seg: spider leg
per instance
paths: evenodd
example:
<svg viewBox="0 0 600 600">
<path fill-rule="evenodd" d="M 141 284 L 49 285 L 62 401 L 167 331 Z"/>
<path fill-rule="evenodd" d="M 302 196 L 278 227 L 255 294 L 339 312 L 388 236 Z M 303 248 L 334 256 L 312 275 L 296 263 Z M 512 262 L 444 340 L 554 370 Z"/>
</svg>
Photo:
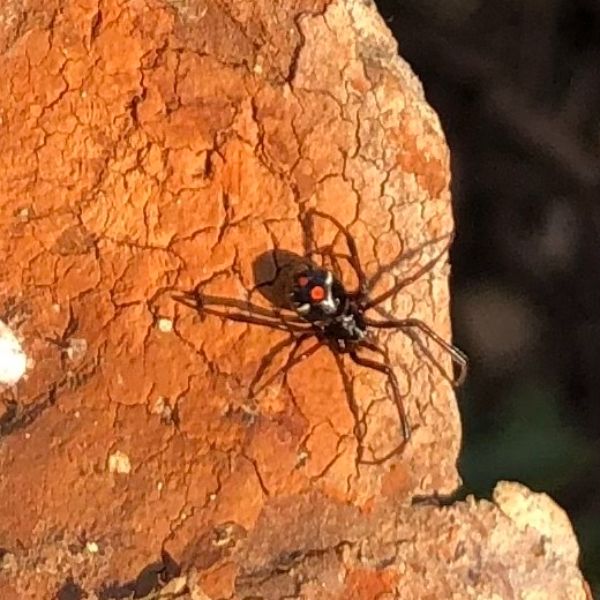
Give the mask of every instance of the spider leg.
<svg viewBox="0 0 600 600">
<path fill-rule="evenodd" d="M 375 344 L 365 341 L 361 341 L 358 347 L 363 347 L 378 353 L 383 357 L 383 363 L 358 355 L 355 349 L 348 352 L 353 361 L 357 364 L 380 372 L 386 375 L 392 387 L 392 391 L 393 399 L 397 409 L 402 429 L 403 441 L 382 457 L 369 460 L 360 459 L 363 464 L 381 464 L 388 460 L 395 455 L 401 454 L 410 438 L 410 429 L 400 391 L 399 384 L 386 352 Z"/>
<path fill-rule="evenodd" d="M 209 308 L 198 308 L 189 304 L 182 302 L 188 306 L 196 309 L 199 313 L 219 317 L 228 320 L 266 327 L 282 331 L 302 333 L 308 329 L 292 324 L 285 324 L 284 322 L 257 317 L 248 314 L 225 311 L 220 311 Z"/>
<path fill-rule="evenodd" d="M 358 282 L 358 290 L 354 295 L 361 297 L 365 295 L 367 290 L 367 280 L 361 264 L 356 244 L 348 229 L 342 225 L 339 221 L 330 215 L 314 209 L 310 209 L 306 216 L 312 221 L 312 216 L 318 216 L 330 221 L 341 232 L 345 239 L 350 255 L 348 260 L 356 275 Z"/>
<path fill-rule="evenodd" d="M 420 255 L 424 250 L 426 248 L 437 245 L 438 243 L 451 238 L 453 239 L 454 233 L 450 232 L 449 234 L 446 234 L 430 239 L 416 247 L 403 251 L 393 260 L 388 264 L 380 266 L 377 270 L 368 280 L 368 290 L 372 290 L 384 274 L 388 273 L 394 269 Z"/>
<path fill-rule="evenodd" d="M 366 427 L 364 419 L 360 414 L 360 410 L 354 394 L 352 384 L 344 368 L 342 357 L 338 352 L 332 351 L 336 363 L 341 376 L 348 404 L 354 420 L 354 433 L 356 437 L 358 445 L 358 462 L 362 462 L 362 457 L 364 452 L 363 441 L 366 434 Z"/>
<path fill-rule="evenodd" d="M 197 288 L 192 292 L 183 292 L 183 297 L 188 299 L 187 305 L 190 306 L 190 301 L 195 303 L 195 307 L 202 309 L 208 306 L 227 307 L 235 308 L 249 312 L 249 313 L 274 319 L 278 319 L 297 324 L 305 324 L 306 322 L 298 317 L 294 314 L 286 314 L 280 309 L 273 309 L 261 306 L 250 302 L 232 298 L 202 294 Z M 178 297 L 180 302 L 182 297 Z"/>
<path fill-rule="evenodd" d="M 410 329 L 406 329 L 402 331 L 416 344 L 426 357 L 434 366 L 446 381 L 453 387 L 457 387 L 465 380 L 461 370 L 461 374 L 458 379 L 449 374 L 445 368 L 429 349 L 423 341 L 415 332 Z"/>
<path fill-rule="evenodd" d="M 199 313 L 223 318 L 229 320 L 268 327 L 284 331 L 298 332 L 301 333 L 310 330 L 310 325 L 300 319 L 295 317 L 287 318 L 275 312 L 271 312 L 261 307 L 252 306 L 248 309 L 248 313 L 225 310 L 218 310 L 205 305 L 205 298 L 196 291 L 192 292 L 185 292 L 179 296 L 174 296 L 175 300 L 195 310 Z M 221 304 L 214 302 L 219 306 L 237 306 L 233 300 L 225 299 L 230 301 Z M 262 310 L 254 311 L 255 307 Z M 211 302 L 210 296 L 209 303 Z"/>
<path fill-rule="evenodd" d="M 287 359 L 280 371 L 269 378 L 261 387 L 259 391 L 270 385 L 278 376 L 280 372 L 284 374 L 284 382 L 287 382 L 287 375 L 290 369 L 316 352 L 320 347 L 324 345 L 325 341 L 320 339 L 312 346 L 309 349 L 298 355 L 298 352 L 303 342 L 316 334 L 313 332 L 306 332 L 297 337 L 296 342 Z"/>
<path fill-rule="evenodd" d="M 258 368 L 248 388 L 248 397 L 252 397 L 256 395 L 255 387 L 258 383 L 273 360 L 281 351 L 289 346 L 294 345 L 283 366 L 276 375 L 270 377 L 260 389 L 264 389 L 268 384 L 272 383 L 279 373 L 289 367 L 289 364 L 302 343 L 314 334 L 309 331 L 300 334 L 298 337 L 292 335 L 274 346 L 271 349 L 262 359 Z"/>
<path fill-rule="evenodd" d="M 172 294 L 173 299 L 182 304 L 199 312 L 202 310 L 202 296 L 194 290 L 194 292 L 181 292 L 181 294 Z"/>
<path fill-rule="evenodd" d="M 351 263 L 351 256 L 347 254 L 337 253 L 333 251 L 333 244 L 328 244 L 328 245 L 315 248 L 307 252 L 306 257 L 312 260 L 312 256 L 316 254 L 322 257 L 325 256 L 329 257 L 331 260 L 336 273 L 338 275 L 342 273 L 339 260 L 343 259 Z"/>
<path fill-rule="evenodd" d="M 468 358 L 461 350 L 447 342 L 425 323 L 418 319 L 411 318 L 396 320 L 398 319 L 391 319 L 383 321 L 377 321 L 366 318 L 365 322 L 368 327 L 388 329 L 398 329 L 409 335 L 408 331 L 413 328 L 417 329 L 449 354 L 454 364 L 458 366 L 460 370 L 458 377 L 454 379 L 448 376 L 445 370 L 426 348 L 422 344 L 421 347 L 425 352 L 428 357 L 445 378 L 449 380 L 455 388 L 460 386 L 466 377 L 468 368 Z"/>
<path fill-rule="evenodd" d="M 306 331 L 306 328 L 300 328 L 299 326 L 291 324 L 286 324 L 272 320 L 256 317 L 242 313 L 235 313 L 224 311 L 219 311 L 207 308 L 202 311 L 208 315 L 221 317 L 222 318 L 228 320 L 266 327 L 283 331 L 300 332 Z"/>
<path fill-rule="evenodd" d="M 410 437 L 410 428 L 402 400 L 398 381 L 389 359 L 387 352 L 374 343 L 365 340 L 361 340 L 359 346 L 380 354 L 383 360 L 382 364 L 367 358 L 358 356 L 354 351 L 355 356 L 350 355 L 357 364 L 362 364 L 354 359 L 357 357 L 363 364 L 363 365 L 381 372 L 387 375 L 391 383 L 395 402 L 397 406 L 399 417 L 401 421 L 403 436 L 407 442 Z"/>
<path fill-rule="evenodd" d="M 248 392 L 248 397 L 251 398 L 255 396 L 255 387 L 263 376 L 269 366 L 278 354 L 287 347 L 291 345 L 299 339 L 292 334 L 290 336 L 274 345 L 262 358 L 258 368 L 249 385 Z"/>
<path fill-rule="evenodd" d="M 417 280 L 422 276 L 433 268 L 436 264 L 448 251 L 453 241 L 453 236 L 450 236 L 449 240 L 443 247 L 441 251 L 414 273 L 404 278 L 391 288 L 385 292 L 367 302 L 363 306 L 364 310 L 374 307 L 396 294 L 402 289 Z"/>
</svg>

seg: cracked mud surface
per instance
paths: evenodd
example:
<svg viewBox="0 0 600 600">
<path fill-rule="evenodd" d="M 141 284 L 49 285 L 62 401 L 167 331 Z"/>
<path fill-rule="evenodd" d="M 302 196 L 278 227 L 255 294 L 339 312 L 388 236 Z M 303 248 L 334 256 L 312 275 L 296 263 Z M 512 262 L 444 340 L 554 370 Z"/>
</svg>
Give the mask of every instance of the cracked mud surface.
<svg viewBox="0 0 600 600">
<path fill-rule="evenodd" d="M 27 378 L 0 396 L 0 555 L 5 555 L 0 584 L 2 598 L 37 598 L 94 592 L 101 598 L 118 597 L 143 569 L 169 555 L 184 571 L 192 567 L 208 597 L 232 597 L 272 563 L 273 541 L 259 543 L 267 516 L 311 493 L 324 514 L 347 513 L 353 522 L 409 503 L 413 495 L 450 494 L 460 482 L 455 466 L 460 443 L 460 424 L 452 390 L 402 333 L 381 336 L 395 366 L 414 433 L 404 455 L 377 466 L 358 465 L 354 424 L 334 358 L 325 347 L 292 369 L 285 386 L 276 381 L 261 392 L 253 415 L 247 413 L 247 390 L 263 355 L 288 334 L 199 315 L 172 300 L 172 292 L 202 284 L 207 293 L 267 304 L 254 292 L 253 260 L 275 248 L 303 254 L 302 217 L 311 206 L 338 218 L 355 236 L 365 271 L 372 276 L 404 253 L 408 258 L 378 280 L 381 291 L 434 256 L 436 245 L 423 245 L 452 231 L 449 188 L 449 155 L 437 117 L 424 101 L 421 85 L 398 56 L 395 43 L 370 3 L 346 1 L 258 2 L 32 0 L 0 6 L 0 160 L 3 176 L 0 180 L 0 307 L 9 308 L 30 361 Z M 381 376 L 346 362 L 346 367 L 367 426 L 367 443 L 376 453 L 399 443 L 399 422 Z M 445 338 L 449 338 L 447 265 L 441 264 L 387 303 L 387 312 L 423 319 Z M 303 559 L 343 551 L 348 518 L 331 522 L 329 540 L 280 551 Z M 347 597 L 369 598 L 362 581 L 398 581 L 397 571 L 371 574 L 373 563 L 346 576 Z M 344 245 L 335 228 L 322 223 L 316 232 L 320 244 Z M 351 542 L 367 536 L 368 518 Z M 285 596 L 261 592 L 266 599 Z"/>
</svg>

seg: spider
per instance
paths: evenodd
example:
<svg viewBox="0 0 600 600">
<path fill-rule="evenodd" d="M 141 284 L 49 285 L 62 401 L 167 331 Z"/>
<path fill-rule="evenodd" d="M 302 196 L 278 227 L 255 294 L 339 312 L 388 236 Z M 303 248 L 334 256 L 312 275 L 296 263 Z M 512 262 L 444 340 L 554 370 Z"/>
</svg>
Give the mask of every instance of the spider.
<svg viewBox="0 0 600 600">
<path fill-rule="evenodd" d="M 452 241 L 452 235 L 442 250 L 414 273 L 406 277 L 387 290 L 374 297 L 370 297 L 369 291 L 385 269 L 368 280 L 362 268 L 355 241 L 347 228 L 332 216 L 313 209 L 307 213 L 307 219 L 322 218 L 331 222 L 345 238 L 349 255 L 332 254 L 332 246 L 309 251 L 302 261 L 294 266 L 287 282 L 287 308 L 289 314 L 248 303 L 244 307 L 244 311 L 230 311 L 232 307 L 241 307 L 235 299 L 203 295 L 198 287 L 174 299 L 202 314 L 289 332 L 290 336 L 275 346 L 263 358 L 249 388 L 249 397 L 253 396 L 256 387 L 275 355 L 287 347 L 292 348 L 282 369 L 284 377 L 291 367 L 313 354 L 322 346 L 327 346 L 332 352 L 340 371 L 349 405 L 355 421 L 355 433 L 358 443 L 358 461 L 363 464 L 380 464 L 401 453 L 409 440 L 411 434 L 398 381 L 386 350 L 371 338 L 373 330 L 390 329 L 402 331 L 417 343 L 427 358 L 454 387 L 459 387 L 466 375 L 468 360 L 464 353 L 444 340 L 423 321 L 413 318 L 372 319 L 366 314 L 431 270 L 447 251 Z M 383 456 L 366 459 L 364 453 L 365 426 L 353 394 L 350 380 L 343 367 L 342 355 L 348 355 L 356 364 L 383 373 L 387 378 L 398 414 L 402 432 L 402 441 Z M 333 271 L 316 265 L 309 259 L 315 253 L 329 256 L 337 263 L 338 258 L 345 258 L 354 272 L 358 283 L 357 290 L 349 291 Z M 415 333 L 418 332 L 428 338 L 446 352 L 459 369 L 458 378 L 451 377 Z M 317 341 L 307 350 L 299 354 L 302 344 L 313 336 Z M 361 350 L 371 351 L 381 357 L 380 362 L 362 354 Z"/>
</svg>

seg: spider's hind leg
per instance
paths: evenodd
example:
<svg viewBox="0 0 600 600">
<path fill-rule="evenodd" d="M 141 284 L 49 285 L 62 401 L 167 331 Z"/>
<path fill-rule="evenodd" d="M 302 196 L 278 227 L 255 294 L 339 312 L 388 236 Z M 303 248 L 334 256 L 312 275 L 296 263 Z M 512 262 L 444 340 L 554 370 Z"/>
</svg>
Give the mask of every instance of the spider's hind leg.
<svg viewBox="0 0 600 600">
<path fill-rule="evenodd" d="M 355 350 L 351 350 L 349 354 L 352 360 L 358 365 L 372 369 L 384 374 L 387 378 L 392 388 L 392 396 L 398 413 L 402 434 L 402 442 L 396 446 L 382 457 L 366 460 L 361 457 L 360 462 L 364 464 L 370 464 L 374 465 L 381 464 L 393 457 L 393 456 L 401 454 L 410 438 L 411 432 L 400 390 L 399 384 L 386 352 L 375 344 L 364 340 L 360 342 L 359 346 L 380 354 L 383 362 L 379 362 L 359 355 Z"/>
<path fill-rule="evenodd" d="M 248 399 L 251 400 L 257 395 L 257 386 L 264 375 L 279 353 L 288 347 L 295 343 L 298 343 L 298 339 L 292 334 L 270 348 L 270 349 L 262 358 L 258 368 L 255 373 L 248 387 Z M 261 388 L 262 390 L 268 383 Z"/>
<path fill-rule="evenodd" d="M 421 320 L 413 318 L 408 318 L 404 319 L 390 319 L 383 321 L 378 321 L 370 319 L 365 319 L 367 326 L 372 328 L 389 329 L 397 329 L 409 336 L 412 340 L 416 342 L 427 357 L 438 370 L 443 377 L 455 388 L 460 386 L 466 377 L 468 368 L 468 357 L 458 348 L 447 342 L 430 327 Z M 440 348 L 448 354 L 453 362 L 459 369 L 459 375 L 455 378 L 450 376 L 436 358 L 422 342 L 419 338 L 412 335 L 414 329 L 420 331 L 423 335 L 431 340 Z"/>
<path fill-rule="evenodd" d="M 360 408 L 356 399 L 351 381 L 344 367 L 342 355 L 334 351 L 332 353 L 336 362 L 339 371 L 341 376 L 348 406 L 352 414 L 354 422 L 354 433 L 357 443 L 357 463 L 363 463 L 363 456 L 365 451 L 363 442 L 366 435 L 366 428 L 365 417 L 361 415 Z"/>
<path fill-rule="evenodd" d="M 269 352 L 265 354 L 249 386 L 248 395 L 249 399 L 255 397 L 258 393 L 269 385 L 282 373 L 285 381 L 287 380 L 287 374 L 292 367 L 314 353 L 323 344 L 320 340 L 313 346 L 301 354 L 298 354 L 301 346 L 304 341 L 314 336 L 314 332 L 310 331 L 297 336 L 292 335 L 273 346 Z M 259 388 L 257 387 L 269 367 L 279 352 L 292 345 L 293 346 L 283 366 L 273 375 L 266 380 Z"/>
</svg>

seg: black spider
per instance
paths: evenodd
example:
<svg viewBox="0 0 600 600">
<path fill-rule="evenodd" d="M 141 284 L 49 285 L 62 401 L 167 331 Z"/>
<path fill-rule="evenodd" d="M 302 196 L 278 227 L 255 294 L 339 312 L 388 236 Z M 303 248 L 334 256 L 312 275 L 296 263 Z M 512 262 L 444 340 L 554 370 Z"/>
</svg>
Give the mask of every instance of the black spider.
<svg viewBox="0 0 600 600">
<path fill-rule="evenodd" d="M 411 436 L 397 379 L 386 351 L 370 339 L 370 329 L 396 329 L 408 334 L 440 372 L 456 387 L 464 380 L 468 362 L 466 355 L 443 339 L 422 321 L 414 318 L 375 320 L 368 317 L 365 312 L 376 307 L 430 270 L 447 251 L 451 242 L 451 237 L 440 252 L 414 273 L 374 298 L 370 297 L 368 291 L 385 270 L 381 271 L 368 281 L 362 269 L 355 242 L 348 230 L 333 217 L 312 209 L 308 215 L 311 220 L 315 216 L 326 219 L 335 225 L 345 238 L 350 255 L 332 254 L 332 247 L 309 252 L 302 263 L 296 263 L 289 275 L 287 290 L 289 314 L 248 303 L 243 306 L 245 313 L 214 309 L 210 306 L 240 308 L 240 303 L 233 299 L 203 295 L 197 288 L 175 299 L 203 314 L 290 332 L 290 337 L 276 345 L 263 359 L 249 387 L 249 396 L 253 396 L 257 385 L 275 355 L 288 346 L 294 345 L 282 370 L 285 375 L 290 368 L 325 345 L 331 349 L 341 373 L 350 407 L 356 423 L 355 432 L 359 445 L 359 462 L 366 464 L 380 464 L 402 451 Z M 368 460 L 363 459 L 365 427 L 341 360 L 342 354 L 348 354 L 356 364 L 381 372 L 388 377 L 402 427 L 403 441 L 382 457 Z M 329 256 L 337 262 L 338 258 L 346 258 L 355 272 L 358 282 L 358 290 L 349 292 L 331 270 L 317 266 L 308 258 L 315 253 Z M 451 378 L 419 338 L 414 335 L 414 330 L 419 331 L 447 352 L 460 370 L 457 378 Z M 299 355 L 299 350 L 303 341 L 316 336 L 316 344 Z M 358 353 L 362 348 L 379 354 L 382 358 L 381 363 Z"/>
</svg>

